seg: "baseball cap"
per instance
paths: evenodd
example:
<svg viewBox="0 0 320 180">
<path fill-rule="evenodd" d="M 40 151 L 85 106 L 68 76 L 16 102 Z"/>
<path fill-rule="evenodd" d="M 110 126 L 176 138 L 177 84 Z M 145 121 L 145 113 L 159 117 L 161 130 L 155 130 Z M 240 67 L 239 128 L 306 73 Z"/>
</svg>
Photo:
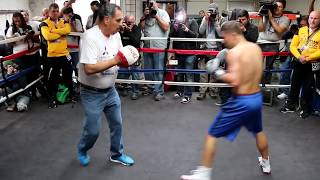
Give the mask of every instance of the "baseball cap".
<svg viewBox="0 0 320 180">
<path fill-rule="evenodd" d="M 216 3 L 212 3 L 208 5 L 208 11 L 218 12 L 219 11 L 218 6 Z"/>
</svg>

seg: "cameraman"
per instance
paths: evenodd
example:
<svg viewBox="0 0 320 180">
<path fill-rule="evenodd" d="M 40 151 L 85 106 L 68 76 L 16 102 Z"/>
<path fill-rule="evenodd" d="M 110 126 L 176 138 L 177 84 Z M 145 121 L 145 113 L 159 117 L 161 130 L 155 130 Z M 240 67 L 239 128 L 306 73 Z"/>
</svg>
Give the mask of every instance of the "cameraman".
<svg viewBox="0 0 320 180">
<path fill-rule="evenodd" d="M 169 34 L 170 24 L 170 18 L 168 14 L 165 10 L 160 9 L 155 1 L 150 1 L 147 7 L 145 7 L 143 16 L 140 20 L 140 26 L 143 32 L 145 37 L 163 37 L 167 38 Z M 161 53 L 143 53 L 144 61 L 144 69 L 164 69 L 164 64 L 165 52 Z M 167 46 L 167 39 L 163 40 L 152 40 L 144 41 L 144 48 L 158 48 L 165 49 Z M 164 88 L 163 84 L 158 84 L 154 85 L 154 97 L 155 101 L 159 101 L 164 99 Z M 163 72 L 156 72 L 154 73 L 146 73 L 145 76 L 146 80 L 162 81 L 163 77 Z"/>
<path fill-rule="evenodd" d="M 274 9 L 269 9 L 268 11 L 268 15 L 263 17 L 259 19 L 259 23 L 258 28 L 260 33 L 259 35 L 259 39 L 273 42 L 275 43 L 261 44 L 261 47 L 264 52 L 278 52 L 279 50 L 279 43 L 275 42 L 281 40 L 283 35 L 288 29 L 290 22 L 290 21 L 287 16 L 283 16 L 283 12 L 286 6 L 286 1 L 284 0 L 275 0 L 276 5 Z M 273 69 L 274 58 L 273 56 L 270 56 L 266 57 L 266 65 L 265 69 L 268 70 Z M 270 72 L 265 72 L 262 80 L 264 84 L 265 83 L 270 84 L 271 82 L 271 78 L 272 76 Z"/>
<path fill-rule="evenodd" d="M 219 38 L 221 26 L 225 21 L 219 14 L 219 11 L 218 6 L 216 3 L 212 3 L 208 5 L 208 10 L 203 18 L 199 28 L 199 34 L 206 37 L 208 39 L 215 39 Z M 207 41 L 205 44 L 206 47 L 202 49 L 215 50 L 220 50 L 221 48 L 221 44 L 216 42 L 212 42 Z M 198 64 L 198 68 L 204 70 L 206 69 L 206 60 L 208 59 L 212 59 L 215 57 L 210 55 L 205 58 L 200 58 Z M 209 81 L 210 83 L 214 82 L 214 80 L 213 76 L 208 77 L 210 76 L 207 74 L 200 74 L 200 82 L 202 83 L 206 83 Z M 199 88 L 199 95 L 197 96 L 197 100 L 201 100 L 205 98 L 208 87 L 203 86 Z M 209 94 L 212 98 L 217 96 L 217 88 L 210 87 L 209 90 Z"/>
</svg>

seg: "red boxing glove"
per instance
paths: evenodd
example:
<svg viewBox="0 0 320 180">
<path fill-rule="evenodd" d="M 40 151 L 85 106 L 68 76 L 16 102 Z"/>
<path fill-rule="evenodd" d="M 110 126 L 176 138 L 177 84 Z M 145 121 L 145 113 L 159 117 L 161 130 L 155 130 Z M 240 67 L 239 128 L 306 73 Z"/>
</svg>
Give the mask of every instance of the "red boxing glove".
<svg viewBox="0 0 320 180">
<path fill-rule="evenodd" d="M 134 47 L 130 45 L 128 45 L 126 46 L 121 48 L 117 54 L 118 58 L 119 56 L 120 61 L 119 65 L 123 67 L 127 67 L 135 63 L 139 58 L 139 54 L 138 50 Z"/>
</svg>

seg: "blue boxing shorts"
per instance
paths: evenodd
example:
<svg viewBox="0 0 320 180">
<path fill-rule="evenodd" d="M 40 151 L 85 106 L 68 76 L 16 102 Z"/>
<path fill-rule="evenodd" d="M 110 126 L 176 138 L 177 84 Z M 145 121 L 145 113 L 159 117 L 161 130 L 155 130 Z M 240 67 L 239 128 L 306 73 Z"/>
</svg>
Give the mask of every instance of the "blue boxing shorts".
<svg viewBox="0 0 320 180">
<path fill-rule="evenodd" d="M 261 91 L 256 93 L 247 95 L 234 95 L 229 98 L 227 102 L 223 104 L 220 111 L 213 122 L 208 131 L 208 134 L 213 136 L 217 138 L 221 137 L 225 137 L 232 142 L 237 136 L 242 126 L 246 127 L 248 131 L 253 132 L 251 133 L 256 134 L 262 131 L 262 95 Z"/>
</svg>

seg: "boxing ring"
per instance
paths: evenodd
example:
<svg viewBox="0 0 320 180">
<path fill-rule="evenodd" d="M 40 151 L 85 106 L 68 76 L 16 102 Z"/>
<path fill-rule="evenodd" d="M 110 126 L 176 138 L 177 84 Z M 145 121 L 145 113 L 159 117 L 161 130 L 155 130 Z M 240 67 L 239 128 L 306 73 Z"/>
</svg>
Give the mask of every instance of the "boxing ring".
<svg viewBox="0 0 320 180">
<path fill-rule="evenodd" d="M 127 152 L 133 155 L 137 163 L 130 168 L 118 166 L 106 162 L 106 146 L 109 142 L 108 138 L 99 138 L 92 154 L 92 163 L 86 168 L 81 167 L 76 159 L 75 144 L 75 139 L 80 133 L 83 110 L 80 103 L 76 103 L 73 108 L 67 104 L 54 109 L 48 109 L 46 104 L 42 101 L 33 102 L 33 108 L 26 113 L 12 113 L 0 112 L 1 121 L 11 118 L 14 122 L 1 132 L 0 144 L 4 145 L 0 149 L 0 172 L 2 180 L 22 179 L 29 180 L 38 179 L 55 180 L 59 179 L 78 180 L 87 180 L 88 178 L 100 180 L 108 179 L 131 180 L 148 180 L 179 179 L 179 176 L 198 164 L 204 135 L 208 126 L 218 111 L 218 107 L 214 105 L 214 100 L 208 99 L 201 101 L 192 101 L 186 105 L 182 105 L 171 97 L 157 103 L 145 96 L 137 101 L 132 101 L 127 98 L 121 98 L 122 102 L 124 125 L 124 138 Z M 319 138 L 319 117 L 312 116 L 305 121 L 297 118 L 297 114 L 283 114 L 278 111 L 279 105 L 275 103 L 274 107 L 265 106 L 263 110 L 264 126 L 270 140 L 270 149 L 274 171 L 271 179 L 292 180 L 299 180 L 304 179 L 317 180 L 319 176 L 319 165 L 318 151 L 320 147 Z M 253 139 L 243 130 L 239 136 L 238 140 L 231 144 L 225 141 L 220 142 L 213 175 L 213 179 L 267 179 L 260 172 L 256 163 L 256 152 Z M 124 82 L 141 84 L 164 83 L 168 84 L 172 83 L 184 86 L 211 86 L 222 87 L 227 84 L 221 83 L 202 84 L 195 82 L 152 81 L 138 80 L 126 80 L 118 79 L 117 82 Z M 146 73 L 156 71 L 164 72 L 163 69 L 156 70 L 152 69 L 134 69 L 126 70 L 120 69 L 119 72 L 128 73 L 137 72 Z M 191 72 L 188 70 L 183 70 L 166 68 L 166 72 Z M 194 74 L 207 72 L 203 70 L 191 70 Z M 102 133 L 106 135 L 106 127 Z M 274 88 L 281 87 L 276 84 Z"/>
<path fill-rule="evenodd" d="M 221 42 L 224 40 L 222 39 L 190 38 L 177 38 L 169 37 L 171 38 L 149 37 L 142 37 L 141 41 L 148 40 L 167 40 L 168 47 L 166 49 L 152 48 L 139 48 L 140 53 L 165 53 L 164 65 L 164 69 L 140 69 L 134 68 L 124 69 L 120 68 L 118 72 L 121 73 L 131 74 L 132 73 L 147 73 L 162 72 L 164 77 L 162 81 L 137 80 L 127 79 L 116 79 L 116 83 L 139 84 L 161 84 L 171 86 L 184 86 L 203 87 L 201 86 L 210 87 L 230 87 L 230 85 L 223 83 L 211 83 L 189 82 L 181 82 L 169 81 L 165 79 L 166 73 L 181 73 L 204 74 L 208 72 L 206 70 L 192 69 L 185 69 L 167 68 L 168 61 L 168 53 L 172 53 L 186 55 L 209 55 L 216 56 L 220 51 L 206 50 L 187 50 L 175 49 L 169 48 L 171 44 L 175 41 L 182 42 L 208 42 L 206 41 L 215 42 Z M 17 58 L 31 52 L 38 51 L 40 47 L 34 47 L 31 49 L 27 50 L 14 54 L 3 57 L 0 57 L 2 73 L 4 77 L 4 71 L 3 62 Z M 10 94 L 5 93 L 5 95 L 0 97 L 0 103 L 5 102 L 8 98 L 12 98 L 17 94 L 29 88 L 36 83 L 40 81 L 43 77 L 42 75 L 24 88 Z M 19 72 L 19 73 L 7 79 L 0 80 L 0 85 L 4 86 L 6 82 L 12 81 L 20 76 L 32 71 L 32 68 Z M 290 88 L 290 85 L 270 84 L 259 84 L 264 89 Z M 263 57 L 272 56 L 290 56 L 290 52 L 263 52 Z M 26 37 L 22 36 L 21 37 L 17 37 L 0 41 L 0 44 L 5 44 L 10 43 L 24 39 Z M 283 70 L 275 69 L 268 70 L 264 70 L 264 72 L 275 73 L 287 72 L 291 72 L 293 69 L 281 69 Z M 256 42 L 259 44 L 278 43 L 280 44 L 285 42 L 282 40 L 277 42 L 260 41 Z M 81 37 L 83 33 L 78 33 L 72 32 L 69 36 L 77 36 Z M 76 45 L 68 45 L 69 48 L 80 48 Z M 264 61 L 264 68 L 265 66 L 265 59 Z"/>
</svg>

